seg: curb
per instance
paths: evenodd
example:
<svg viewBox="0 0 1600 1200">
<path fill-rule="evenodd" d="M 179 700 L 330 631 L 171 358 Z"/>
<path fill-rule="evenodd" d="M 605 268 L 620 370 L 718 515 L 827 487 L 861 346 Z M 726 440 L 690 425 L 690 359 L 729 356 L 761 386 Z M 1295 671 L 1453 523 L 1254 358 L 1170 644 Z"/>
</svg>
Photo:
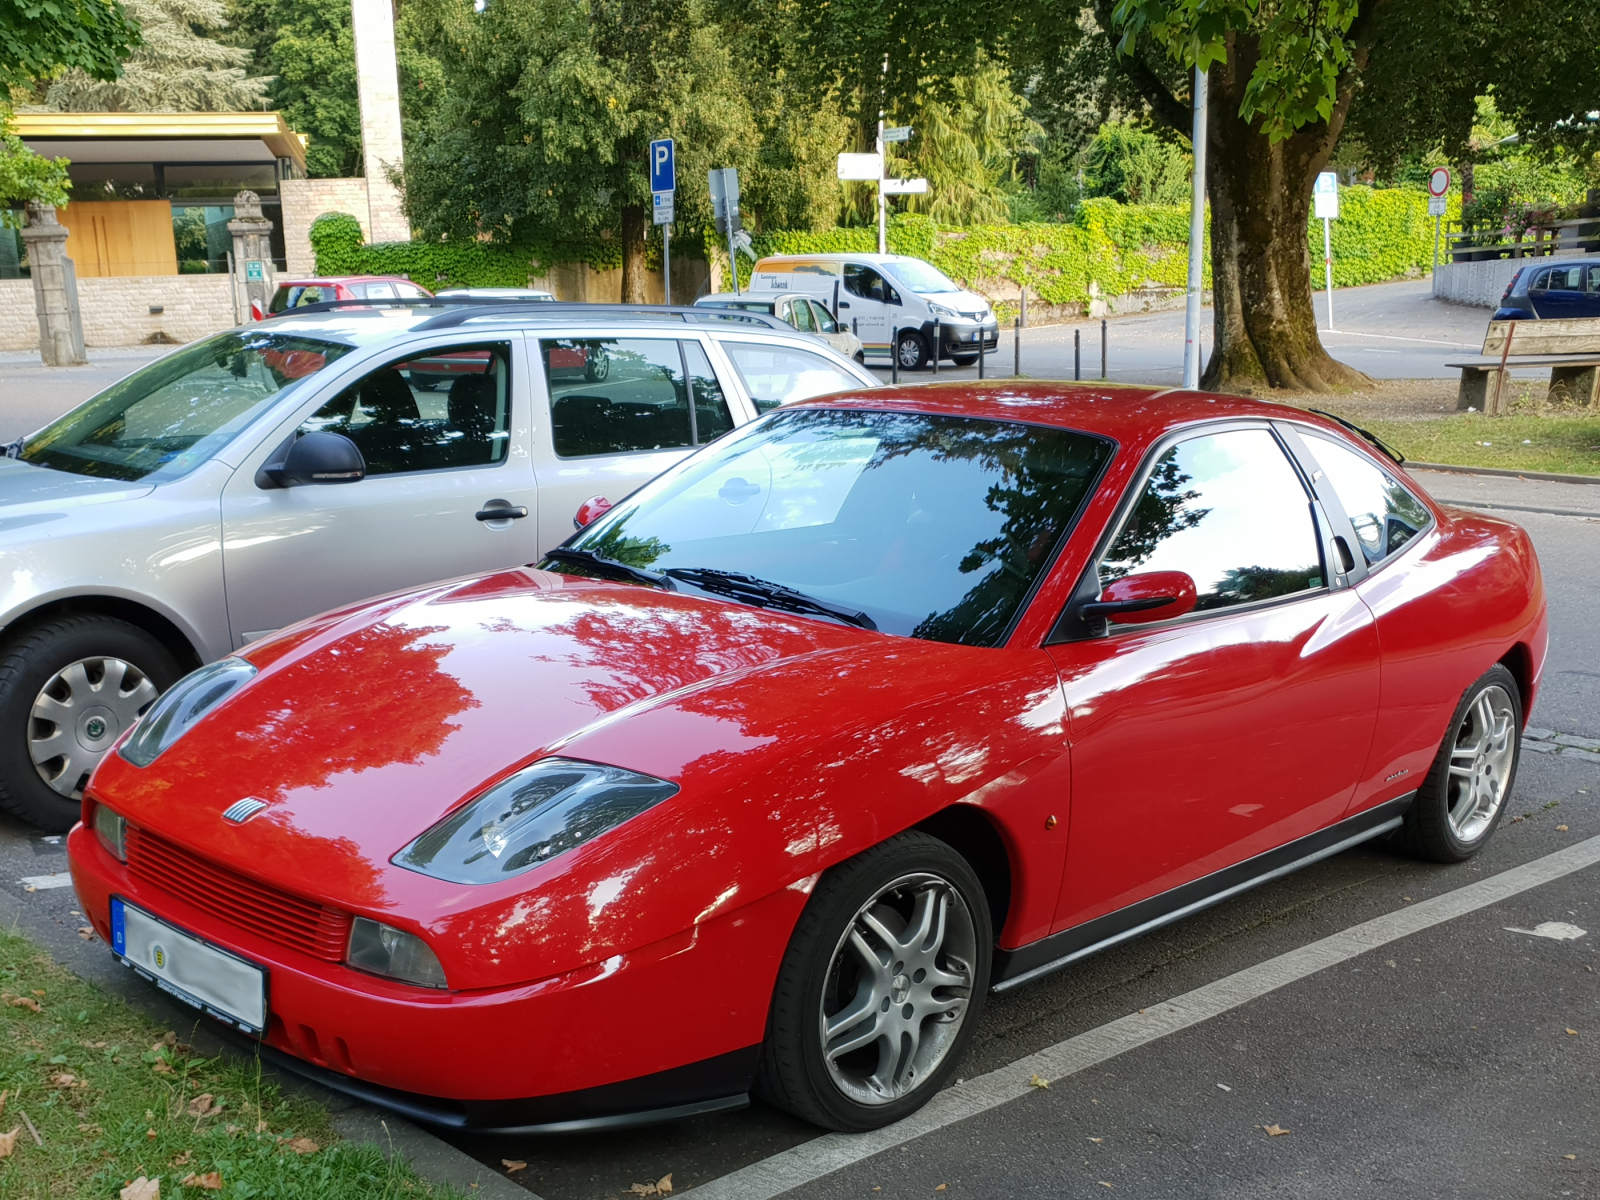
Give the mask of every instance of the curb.
<svg viewBox="0 0 1600 1200">
<path fill-rule="evenodd" d="M 1475 475 L 1589 485 L 1600 485 L 1600 476 L 1529 471 L 1483 467 L 1472 467 L 1411 461 L 1402 464 L 1409 471 L 1428 471 L 1455 474 Z"/>
<path fill-rule="evenodd" d="M 398 1155 L 420 1176 L 432 1183 L 453 1186 L 472 1198 L 486 1197 L 490 1200 L 541 1200 L 538 1196 L 423 1129 L 396 1115 L 359 1102 L 345 1112 L 335 1112 L 331 1121 L 337 1133 L 349 1142 L 375 1144 L 386 1158 Z"/>
</svg>

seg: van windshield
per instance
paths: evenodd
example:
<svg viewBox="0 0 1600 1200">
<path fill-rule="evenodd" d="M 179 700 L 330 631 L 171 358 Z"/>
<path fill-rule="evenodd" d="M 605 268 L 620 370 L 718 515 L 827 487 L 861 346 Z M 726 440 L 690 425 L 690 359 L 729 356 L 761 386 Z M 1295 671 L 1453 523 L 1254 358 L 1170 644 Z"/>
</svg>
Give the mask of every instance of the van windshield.
<svg viewBox="0 0 1600 1200">
<path fill-rule="evenodd" d="M 897 259 L 892 264 L 891 269 L 897 279 L 912 291 L 921 294 L 933 294 L 957 292 L 963 290 L 939 270 L 922 260 L 916 259 Z"/>
<path fill-rule="evenodd" d="M 165 482 L 187 474 L 208 459 L 266 408 L 302 382 L 352 350 L 353 346 L 252 328 L 218 335 L 170 355 L 138 371 L 8 449 L 13 456 L 42 467 L 77 474 L 126 481 Z"/>
</svg>

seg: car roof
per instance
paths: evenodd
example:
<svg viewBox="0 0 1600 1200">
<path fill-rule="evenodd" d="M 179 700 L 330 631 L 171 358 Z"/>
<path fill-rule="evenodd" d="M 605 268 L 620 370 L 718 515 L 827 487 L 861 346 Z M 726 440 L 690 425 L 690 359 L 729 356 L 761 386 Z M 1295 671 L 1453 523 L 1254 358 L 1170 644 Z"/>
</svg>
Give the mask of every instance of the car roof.
<svg viewBox="0 0 1600 1200">
<path fill-rule="evenodd" d="M 697 298 L 693 303 L 698 306 L 707 305 L 711 302 L 724 302 L 734 304 L 749 304 L 772 305 L 777 302 L 777 298 L 768 293 L 759 294 L 748 292 L 741 293 L 716 293 Z"/>
<path fill-rule="evenodd" d="M 407 277 L 390 275 L 344 275 L 340 276 L 317 276 L 288 279 L 279 278 L 277 286 L 282 287 L 305 286 L 321 286 L 360 282 L 411 282 Z"/>
<path fill-rule="evenodd" d="M 912 261 L 925 262 L 926 260 L 908 255 L 868 253 L 842 253 L 829 252 L 810 254 L 780 254 L 764 256 L 757 264 L 757 268 L 764 262 L 800 262 L 813 261 L 836 262 L 852 261 L 873 264 L 890 265 L 903 261 Z"/>
</svg>

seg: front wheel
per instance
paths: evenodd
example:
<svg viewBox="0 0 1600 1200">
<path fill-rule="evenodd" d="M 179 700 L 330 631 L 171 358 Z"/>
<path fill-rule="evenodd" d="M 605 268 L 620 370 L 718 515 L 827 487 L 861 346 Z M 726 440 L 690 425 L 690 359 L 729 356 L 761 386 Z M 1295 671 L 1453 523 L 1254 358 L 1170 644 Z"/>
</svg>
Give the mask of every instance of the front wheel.
<svg viewBox="0 0 1600 1200">
<path fill-rule="evenodd" d="M 955 1070 L 980 1015 L 990 972 L 992 937 L 989 909 L 981 885 L 966 860 L 946 843 L 914 830 L 891 839 L 830 870 L 817 886 L 795 930 L 776 985 L 756 1088 L 765 1099 L 808 1121 L 840 1132 L 880 1128 L 916 1111 L 941 1088 Z"/>
<path fill-rule="evenodd" d="M 1449 730 L 1405 820 L 1400 836 L 1407 849 L 1418 858 L 1439 862 L 1460 862 L 1475 855 L 1486 843 L 1501 818 L 1514 782 L 1519 758 L 1523 714 L 1519 687 L 1509 670 L 1498 663 L 1467 690 L 1452 717 Z"/>
<path fill-rule="evenodd" d="M 930 362 L 926 345 L 918 333 L 910 330 L 899 333 L 896 343 L 895 351 L 900 369 L 905 370 L 920 370 Z"/>
</svg>

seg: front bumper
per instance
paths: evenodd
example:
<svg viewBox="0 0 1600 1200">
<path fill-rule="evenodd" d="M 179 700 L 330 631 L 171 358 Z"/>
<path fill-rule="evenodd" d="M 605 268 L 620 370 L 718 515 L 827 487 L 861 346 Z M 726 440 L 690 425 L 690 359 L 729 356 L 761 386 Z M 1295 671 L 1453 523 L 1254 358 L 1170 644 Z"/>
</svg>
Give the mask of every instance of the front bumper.
<svg viewBox="0 0 1600 1200">
<path fill-rule="evenodd" d="M 957 318 L 948 320 L 942 319 L 936 323 L 941 358 L 949 358 L 958 355 L 977 355 L 981 346 L 984 351 L 997 349 L 999 339 L 998 325 L 995 321 L 976 322 Z M 923 323 L 921 330 L 925 345 L 931 345 L 935 336 L 935 322 L 931 320 Z"/>
<path fill-rule="evenodd" d="M 805 897 L 789 890 L 704 924 L 671 945 L 648 947 L 563 975 L 509 987 L 467 992 L 430 991 L 370 976 L 261 938 L 133 877 L 81 823 L 68 837 L 71 872 L 81 907 L 103 940 L 110 944 L 109 907 L 113 894 L 269 971 L 269 1019 L 262 1052 L 325 1084 L 434 1124 L 481 1130 L 559 1131 L 659 1119 L 741 1105 L 753 1077 L 776 971 L 787 939 L 770 939 L 771 920 L 796 919 Z M 762 905 L 794 911 L 753 914 Z"/>
</svg>

